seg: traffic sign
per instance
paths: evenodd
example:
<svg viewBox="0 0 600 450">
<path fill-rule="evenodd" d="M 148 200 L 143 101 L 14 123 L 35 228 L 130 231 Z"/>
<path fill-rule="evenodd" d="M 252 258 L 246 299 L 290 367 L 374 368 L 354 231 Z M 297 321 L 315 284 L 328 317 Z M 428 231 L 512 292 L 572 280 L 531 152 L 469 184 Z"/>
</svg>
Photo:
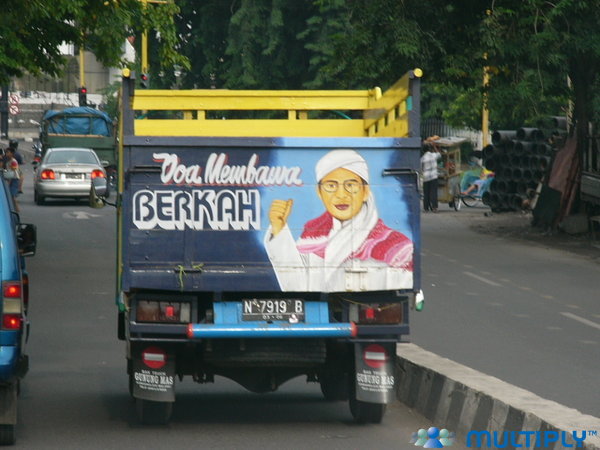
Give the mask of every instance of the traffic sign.
<svg viewBox="0 0 600 450">
<path fill-rule="evenodd" d="M 10 104 L 13 105 L 18 105 L 20 100 L 18 95 L 16 94 L 11 94 L 10 97 Z"/>
<path fill-rule="evenodd" d="M 142 360 L 144 364 L 148 367 L 152 369 L 159 369 L 165 366 L 167 362 L 167 356 L 165 351 L 158 347 L 147 347 L 142 353 Z"/>
<path fill-rule="evenodd" d="M 365 347 L 363 355 L 364 362 L 371 368 L 378 369 L 384 366 L 388 360 L 388 355 L 384 347 L 380 345 L 376 344 L 372 344 Z"/>
<path fill-rule="evenodd" d="M 9 107 L 9 112 L 11 115 L 15 115 L 19 114 L 20 111 L 18 105 L 14 104 L 10 104 Z"/>
</svg>

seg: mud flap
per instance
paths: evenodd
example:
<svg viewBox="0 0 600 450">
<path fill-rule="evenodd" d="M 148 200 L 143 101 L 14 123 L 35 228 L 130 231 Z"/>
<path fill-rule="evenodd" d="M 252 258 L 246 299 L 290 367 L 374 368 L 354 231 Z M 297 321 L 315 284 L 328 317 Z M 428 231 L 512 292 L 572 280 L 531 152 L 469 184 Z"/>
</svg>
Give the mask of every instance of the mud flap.
<svg viewBox="0 0 600 450">
<path fill-rule="evenodd" d="M 369 403 L 386 404 L 390 403 L 394 398 L 395 385 L 394 368 L 395 365 L 396 343 L 355 343 L 355 370 L 356 400 Z"/>
<path fill-rule="evenodd" d="M 155 346 L 141 348 L 132 355 L 132 369 L 130 375 L 132 383 L 132 393 L 135 398 L 146 400 L 162 402 L 175 402 L 175 396 L 174 384 L 175 376 L 175 364 L 174 359 L 167 354 L 162 348 Z"/>
</svg>

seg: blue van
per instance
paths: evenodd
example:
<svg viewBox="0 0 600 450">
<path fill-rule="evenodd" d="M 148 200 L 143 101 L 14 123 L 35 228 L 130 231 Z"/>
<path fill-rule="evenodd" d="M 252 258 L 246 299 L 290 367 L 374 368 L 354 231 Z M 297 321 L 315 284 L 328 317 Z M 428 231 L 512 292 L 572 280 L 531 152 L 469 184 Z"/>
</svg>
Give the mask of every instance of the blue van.
<svg viewBox="0 0 600 450">
<path fill-rule="evenodd" d="M 27 317 L 28 295 L 28 277 L 25 268 L 25 256 L 35 255 L 36 241 L 36 227 L 30 224 L 21 224 L 6 183 L 0 176 L 0 278 L 2 293 L 2 301 L 0 308 L 0 445 L 13 445 L 16 439 L 15 430 L 17 415 L 17 397 L 20 379 L 26 374 L 28 367 L 28 358 L 25 352 L 25 346 L 29 330 L 29 323 Z"/>
</svg>

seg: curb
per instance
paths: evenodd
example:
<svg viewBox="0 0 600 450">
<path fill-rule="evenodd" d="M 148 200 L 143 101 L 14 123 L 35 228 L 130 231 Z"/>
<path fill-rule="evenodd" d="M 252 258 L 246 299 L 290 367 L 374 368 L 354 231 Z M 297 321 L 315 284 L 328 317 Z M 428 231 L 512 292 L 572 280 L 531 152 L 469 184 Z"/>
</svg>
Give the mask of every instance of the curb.
<svg viewBox="0 0 600 450">
<path fill-rule="evenodd" d="M 454 431 L 461 441 L 466 442 L 467 433 L 472 430 L 496 432 L 502 437 L 502 432 L 543 432 L 550 431 L 565 432 L 568 436 L 568 443 L 576 449 L 576 444 L 571 435 L 572 431 L 593 431 L 595 435 L 587 435 L 582 448 L 590 450 L 600 450 L 600 418 L 583 414 L 576 410 L 542 398 L 530 392 L 427 351 L 413 344 L 398 344 L 397 349 L 396 373 L 398 378 L 397 398 L 403 403 L 416 410 L 439 427 Z M 535 439 L 533 436 L 527 448 L 524 434 L 519 436 L 517 447 L 534 449 Z M 560 443 L 550 443 L 545 448 L 554 449 L 565 448 Z M 481 448 L 501 448 L 494 446 Z"/>
</svg>

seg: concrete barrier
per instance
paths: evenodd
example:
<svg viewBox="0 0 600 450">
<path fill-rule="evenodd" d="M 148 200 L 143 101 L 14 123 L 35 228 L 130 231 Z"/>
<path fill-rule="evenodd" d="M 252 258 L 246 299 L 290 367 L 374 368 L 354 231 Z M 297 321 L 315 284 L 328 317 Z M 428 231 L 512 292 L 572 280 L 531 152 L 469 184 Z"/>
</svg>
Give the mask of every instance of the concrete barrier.
<svg viewBox="0 0 600 450">
<path fill-rule="evenodd" d="M 408 406 L 415 409 L 438 427 L 456 432 L 457 440 L 465 444 L 468 433 L 473 430 L 495 432 L 502 438 L 502 432 L 513 432 L 517 445 L 509 445 L 504 448 L 536 448 L 536 435 L 540 440 L 546 431 L 557 431 L 560 437 L 558 443 L 551 443 L 544 448 L 555 449 L 577 447 L 571 435 L 576 430 L 580 438 L 583 430 L 587 434 L 582 449 L 600 450 L 600 418 L 583 414 L 576 410 L 542 398 L 530 392 L 427 351 L 413 344 L 399 344 L 397 352 L 398 399 Z M 560 444 L 563 435 L 563 431 L 567 445 Z M 599 395 L 592 387 L 591 395 Z M 480 448 L 501 448 L 484 445 Z M 541 432 L 536 434 L 521 432 Z"/>
</svg>

